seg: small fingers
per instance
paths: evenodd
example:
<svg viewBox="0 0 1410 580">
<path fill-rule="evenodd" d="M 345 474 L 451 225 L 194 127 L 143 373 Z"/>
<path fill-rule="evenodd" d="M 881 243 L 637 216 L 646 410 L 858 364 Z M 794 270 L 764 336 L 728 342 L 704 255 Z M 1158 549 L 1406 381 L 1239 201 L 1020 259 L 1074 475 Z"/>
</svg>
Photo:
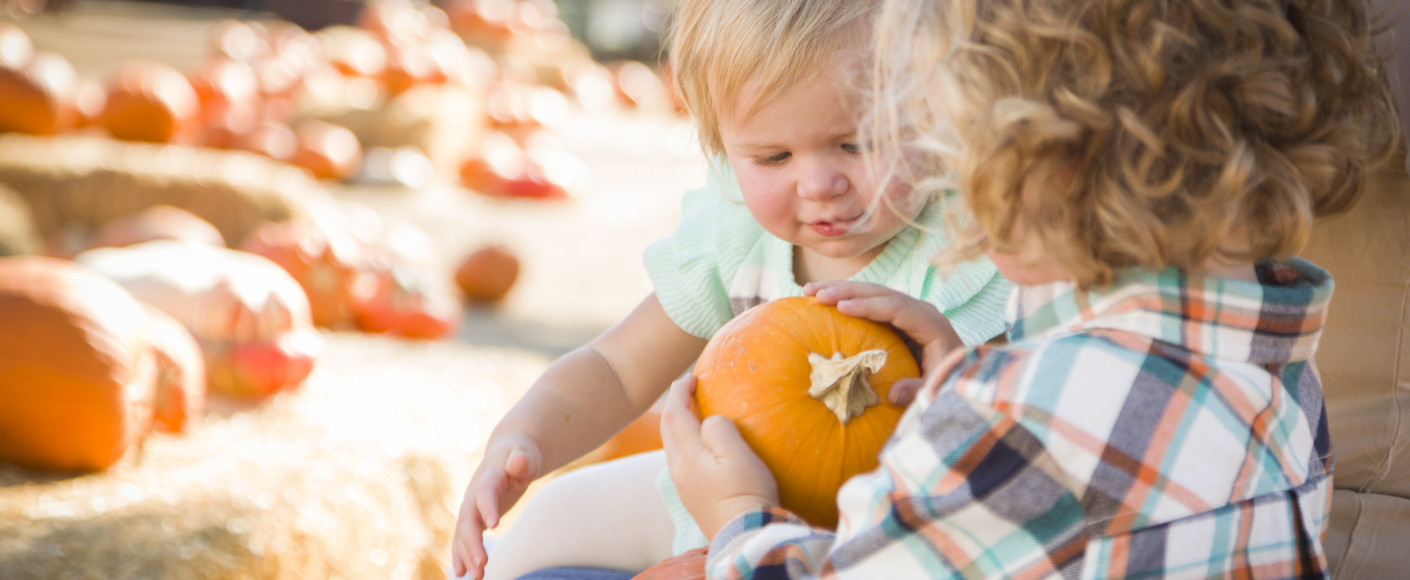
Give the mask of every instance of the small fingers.
<svg viewBox="0 0 1410 580">
<path fill-rule="evenodd" d="M 909 378 L 895 381 L 889 389 L 887 396 L 888 402 L 899 407 L 907 407 L 913 402 L 918 391 L 925 383 L 924 378 Z"/>
<path fill-rule="evenodd" d="M 695 410 L 694 391 L 696 380 L 693 375 L 687 375 L 673 383 L 664 403 L 661 418 L 661 435 L 669 457 L 673 451 L 692 452 L 700 448 L 700 423 Z"/>
<path fill-rule="evenodd" d="M 475 505 L 486 529 L 496 527 L 500 516 L 499 505 L 499 499 L 507 483 L 503 478 L 499 478 L 490 485 L 482 486 L 478 491 L 475 498 Z"/>
<path fill-rule="evenodd" d="M 871 297 L 895 293 L 896 291 L 880 284 L 836 280 L 832 281 L 812 282 L 804 286 L 803 290 L 804 296 L 815 296 L 820 303 L 834 305 L 841 301 L 850 299 Z"/>
<path fill-rule="evenodd" d="M 539 459 L 538 454 L 516 446 L 510 452 L 505 461 L 505 473 L 509 476 L 517 479 L 529 481 L 537 477 Z"/>
<path fill-rule="evenodd" d="M 737 454 L 743 451 L 753 455 L 753 451 L 744 440 L 734 422 L 723 416 L 716 415 L 708 417 L 701 422 L 700 437 L 702 444 L 717 457 Z"/>
<path fill-rule="evenodd" d="M 468 510 L 462 509 L 453 541 L 452 557 L 453 571 L 457 577 L 463 576 L 468 572 L 472 572 L 474 577 L 478 578 L 483 567 L 486 555 L 483 544 L 483 526 L 476 509 L 472 507 Z"/>
</svg>

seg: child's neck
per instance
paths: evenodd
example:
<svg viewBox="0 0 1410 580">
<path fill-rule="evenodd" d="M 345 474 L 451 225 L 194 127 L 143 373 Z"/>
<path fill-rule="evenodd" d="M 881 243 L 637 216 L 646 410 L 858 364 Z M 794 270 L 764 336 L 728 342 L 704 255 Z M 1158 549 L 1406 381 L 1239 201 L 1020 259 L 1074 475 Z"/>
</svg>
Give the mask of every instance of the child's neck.
<svg viewBox="0 0 1410 580">
<path fill-rule="evenodd" d="M 1199 269 L 1200 273 L 1209 276 L 1251 282 L 1259 282 L 1253 262 L 1228 262 L 1216 259 L 1209 259 Z"/>
<path fill-rule="evenodd" d="M 865 253 L 851 258 L 834 258 L 825 256 L 807 248 L 795 245 L 793 249 L 793 272 L 795 282 L 800 286 L 813 282 L 848 279 L 860 272 L 885 250 L 885 243 Z"/>
</svg>

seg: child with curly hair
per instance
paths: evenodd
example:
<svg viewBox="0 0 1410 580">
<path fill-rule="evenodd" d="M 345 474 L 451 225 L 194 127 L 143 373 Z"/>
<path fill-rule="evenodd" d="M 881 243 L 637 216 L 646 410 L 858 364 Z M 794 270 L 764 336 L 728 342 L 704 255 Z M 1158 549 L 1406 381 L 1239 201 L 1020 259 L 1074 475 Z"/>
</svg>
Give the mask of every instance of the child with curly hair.
<svg viewBox="0 0 1410 580">
<path fill-rule="evenodd" d="M 1009 343 L 961 350 L 932 372 L 884 450 L 877 471 L 851 479 L 838 494 L 841 522 L 836 532 L 814 529 L 779 506 L 774 480 L 727 419 L 695 417 L 690 377 L 676 382 L 663 413 L 663 439 L 682 500 L 710 537 L 709 578 L 1326 577 L 1321 539 L 1330 505 L 1332 458 L 1321 386 L 1312 359 L 1333 287 L 1326 272 L 1294 256 L 1307 240 L 1315 217 L 1344 210 L 1360 197 L 1368 169 L 1387 160 L 1398 138 L 1398 123 L 1371 45 L 1370 16 L 1363 0 L 1224 0 L 1168 2 L 1125 0 L 888 0 L 877 35 L 883 102 L 877 123 L 882 149 L 904 146 L 950 163 L 968 207 L 963 238 L 944 259 L 985 252 L 1020 289 L 1010 305 Z M 915 300 L 851 283 L 824 283 L 809 289 L 846 313 L 888 322 L 910 319 Z"/>
</svg>

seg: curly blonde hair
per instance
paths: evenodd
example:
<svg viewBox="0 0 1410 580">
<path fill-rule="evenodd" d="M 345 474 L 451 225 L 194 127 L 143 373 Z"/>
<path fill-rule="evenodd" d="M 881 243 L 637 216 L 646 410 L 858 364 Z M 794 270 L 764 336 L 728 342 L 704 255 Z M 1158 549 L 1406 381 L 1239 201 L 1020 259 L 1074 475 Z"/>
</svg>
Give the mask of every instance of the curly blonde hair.
<svg viewBox="0 0 1410 580">
<path fill-rule="evenodd" d="M 750 115 L 752 110 L 733 111 L 747 83 L 756 83 L 754 108 L 801 79 L 836 63 L 829 61 L 838 51 L 863 48 L 881 0 L 683 0 L 677 8 L 669 34 L 669 50 L 674 82 L 697 127 L 702 147 L 710 156 L 724 153 L 720 127 L 724 115 Z"/>
<path fill-rule="evenodd" d="M 919 150 L 933 179 L 915 185 L 928 191 L 957 183 L 968 205 L 960 240 L 940 261 L 949 264 L 975 255 L 987 245 L 1007 253 L 1035 245 L 1064 268 L 1080 287 L 1109 285 L 1117 268 L 1198 267 L 1210 259 L 1243 262 L 1294 255 L 1307 243 L 1315 217 L 1347 210 L 1361 195 L 1369 169 L 1389 159 L 1399 140 L 1399 123 L 1372 45 L 1371 15 L 1363 0 L 888 0 L 877 28 L 876 87 L 883 101 L 870 125 L 873 137 L 883 148 Z M 1021 199 L 1025 178 L 1045 184 L 1037 199 Z M 1024 240 L 1013 231 L 1021 221 Z"/>
</svg>

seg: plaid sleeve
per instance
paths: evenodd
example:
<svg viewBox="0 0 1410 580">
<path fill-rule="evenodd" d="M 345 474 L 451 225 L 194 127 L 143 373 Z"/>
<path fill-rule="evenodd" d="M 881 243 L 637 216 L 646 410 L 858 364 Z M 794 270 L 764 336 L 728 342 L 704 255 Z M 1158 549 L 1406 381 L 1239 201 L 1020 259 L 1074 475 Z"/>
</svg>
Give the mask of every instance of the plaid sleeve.
<svg viewBox="0 0 1410 580">
<path fill-rule="evenodd" d="M 738 579 L 805 578 L 814 577 L 834 540 L 834 535 L 823 530 L 811 527 L 799 517 L 781 508 L 766 508 L 741 515 L 722 528 L 711 544 L 706 570 L 709 579 Z"/>
<path fill-rule="evenodd" d="M 802 578 L 852 579 L 904 577 L 945 578 L 1032 578 L 1071 573 L 1079 566 L 1085 540 L 1079 502 L 1066 486 L 1040 467 L 1043 446 L 1021 427 L 998 414 L 975 407 L 958 395 L 943 390 L 933 403 L 917 400 L 883 453 L 879 470 L 850 479 L 838 496 L 842 522 L 836 537 L 811 529 L 785 511 L 755 511 L 733 521 L 717 537 L 711 548 L 708 578 L 727 579 Z"/>
</svg>

